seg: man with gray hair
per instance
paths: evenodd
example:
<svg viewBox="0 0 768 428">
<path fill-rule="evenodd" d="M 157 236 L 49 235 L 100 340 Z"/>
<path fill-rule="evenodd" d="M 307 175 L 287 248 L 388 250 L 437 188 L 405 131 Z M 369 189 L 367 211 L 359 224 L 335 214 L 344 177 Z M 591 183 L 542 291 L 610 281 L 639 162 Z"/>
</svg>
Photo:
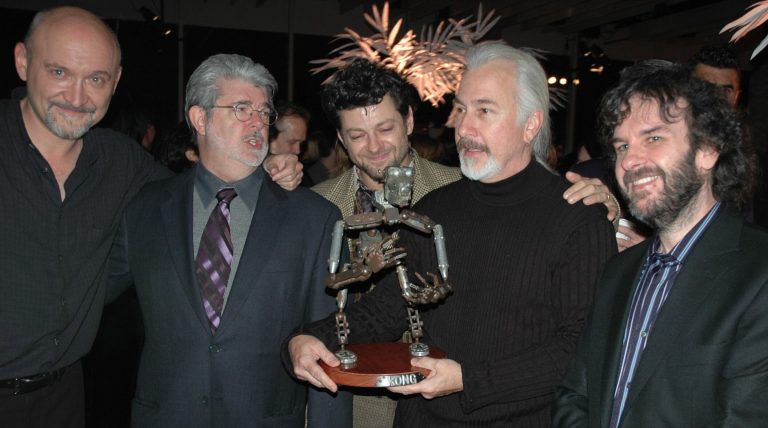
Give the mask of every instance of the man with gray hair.
<svg viewBox="0 0 768 428">
<path fill-rule="evenodd" d="M 116 131 L 94 128 L 107 111 L 122 72 L 120 46 L 114 33 L 98 16 L 77 7 L 56 7 L 36 13 L 23 42 L 15 44 L 14 57 L 17 74 L 27 84 L 9 100 L 0 100 L 0 220 L 0 271 L 4 272 L 0 285 L 0 378 L 0 413 L 3 427 L 82 427 L 85 413 L 81 358 L 90 350 L 101 319 L 105 296 L 106 263 L 123 209 L 145 183 L 171 175 L 134 142 Z M 273 176 L 293 188 L 301 178 L 291 166 Z"/>
<path fill-rule="evenodd" d="M 606 259 L 617 251 L 612 229 L 601 207 L 568 204 L 561 196 L 569 184 L 544 166 L 550 143 L 548 90 L 544 71 L 532 55 L 499 42 L 476 45 L 467 53 L 467 67 L 455 100 L 455 131 L 464 178 L 429 193 L 414 206 L 414 211 L 425 214 L 444 226 L 451 269 L 449 278 L 455 292 L 439 305 L 423 309 L 425 336 L 449 355 L 444 360 L 427 357 L 412 360 L 411 364 L 432 371 L 423 382 L 389 389 L 393 392 L 419 396 L 399 401 L 394 426 L 482 425 L 487 426 L 549 426 L 553 391 L 571 358 L 592 299 L 593 285 Z M 361 301 L 348 307 L 347 316 L 351 327 L 350 342 L 394 341 L 406 327 L 399 288 L 390 276 Z M 340 363 L 327 347 L 335 348 L 334 321 L 332 317 L 304 326 L 286 344 L 296 377 L 335 392 L 338 386 L 324 373 L 317 360 L 335 367 Z M 414 233 L 405 233 L 401 240 L 409 255 L 407 263 L 411 272 L 435 271 L 437 264 L 431 239 Z"/>
<path fill-rule="evenodd" d="M 308 401 L 308 426 L 344 427 L 351 424 L 350 399 L 311 391 L 291 378 L 280 363 L 280 342 L 296 324 L 319 318 L 335 307 L 335 300 L 324 292 L 332 226 L 340 217 L 339 209 L 304 187 L 288 193 L 270 181 L 261 165 L 268 152 L 268 128 L 276 119 L 272 100 L 277 87 L 275 79 L 263 66 L 242 55 L 220 54 L 207 58 L 192 74 L 187 85 L 185 111 L 199 149 L 199 163 L 184 174 L 146 186 L 127 208 L 116 239 L 110 266 L 110 285 L 119 289 L 135 282 L 146 330 L 131 420 L 138 427 L 238 427 L 257 426 L 304 427 Z"/>
</svg>

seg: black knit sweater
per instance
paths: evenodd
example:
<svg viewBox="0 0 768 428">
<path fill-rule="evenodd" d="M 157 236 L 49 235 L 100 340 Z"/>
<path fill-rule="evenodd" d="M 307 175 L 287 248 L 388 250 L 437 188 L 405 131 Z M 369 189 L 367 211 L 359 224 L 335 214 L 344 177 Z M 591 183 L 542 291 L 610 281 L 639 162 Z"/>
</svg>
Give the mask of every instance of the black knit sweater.
<svg viewBox="0 0 768 428">
<path fill-rule="evenodd" d="M 395 425 L 418 427 L 445 426 L 493 426 L 546 427 L 550 425 L 550 406 L 555 384 L 560 381 L 570 360 L 593 298 L 593 287 L 605 261 L 616 252 L 614 233 L 602 206 L 570 205 L 561 197 L 568 185 L 564 179 L 549 172 L 534 161 L 523 171 L 499 183 L 485 184 L 464 179 L 436 190 L 424 197 L 413 210 L 428 216 L 444 226 L 450 270 L 448 279 L 455 291 L 442 304 L 421 310 L 428 339 L 462 366 L 464 388 L 462 392 L 431 400 L 418 396 L 399 400 Z M 406 327 L 404 304 L 395 279 L 393 274 L 361 302 L 350 306 L 347 311 L 352 343 L 396 340 Z M 431 238 L 405 232 L 401 241 L 409 253 L 406 264 L 410 272 L 438 272 Z M 320 337 L 335 350 L 332 318 L 305 327 L 304 331 Z"/>
</svg>

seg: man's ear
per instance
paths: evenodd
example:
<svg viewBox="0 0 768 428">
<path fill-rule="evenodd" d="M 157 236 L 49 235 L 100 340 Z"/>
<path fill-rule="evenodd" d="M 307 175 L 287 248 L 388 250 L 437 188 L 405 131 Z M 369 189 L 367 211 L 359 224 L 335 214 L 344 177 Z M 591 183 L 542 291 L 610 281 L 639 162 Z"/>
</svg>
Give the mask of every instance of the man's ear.
<svg viewBox="0 0 768 428">
<path fill-rule="evenodd" d="M 28 59 L 28 54 L 26 46 L 23 42 L 19 42 L 15 45 L 14 52 L 14 58 L 16 70 L 18 75 L 22 81 L 27 81 Z"/>
<path fill-rule="evenodd" d="M 195 163 L 199 161 L 199 156 L 195 150 L 194 148 L 189 148 L 185 150 L 184 155 L 185 153 L 185 158 L 191 162 L 195 162 Z"/>
<path fill-rule="evenodd" d="M 338 129 L 337 132 L 337 137 L 339 142 L 346 151 L 346 146 L 343 138 L 342 137 L 341 133 Z"/>
<path fill-rule="evenodd" d="M 122 69 L 121 65 L 120 67 L 119 65 L 116 70 L 116 73 L 115 78 L 113 82 L 112 94 L 114 95 L 115 91 L 116 91 L 117 85 L 121 77 Z"/>
<path fill-rule="evenodd" d="M 198 135 L 202 136 L 206 135 L 205 130 L 205 124 L 207 119 L 207 115 L 206 111 L 201 107 L 196 105 L 191 107 L 188 114 L 190 122 L 195 129 Z"/>
<path fill-rule="evenodd" d="M 531 143 L 538 134 L 543 122 L 543 113 L 537 110 L 530 115 L 526 121 L 523 135 L 525 143 Z"/>
<path fill-rule="evenodd" d="M 413 112 L 412 107 L 408 106 L 408 112 L 406 118 L 406 123 L 407 135 L 411 135 L 412 131 L 413 133 L 414 123 Z"/>
<path fill-rule="evenodd" d="M 719 158 L 719 153 L 713 146 L 709 145 L 704 145 L 696 150 L 695 159 L 695 164 L 697 168 L 705 171 L 709 171 L 713 169 L 716 163 Z"/>
</svg>

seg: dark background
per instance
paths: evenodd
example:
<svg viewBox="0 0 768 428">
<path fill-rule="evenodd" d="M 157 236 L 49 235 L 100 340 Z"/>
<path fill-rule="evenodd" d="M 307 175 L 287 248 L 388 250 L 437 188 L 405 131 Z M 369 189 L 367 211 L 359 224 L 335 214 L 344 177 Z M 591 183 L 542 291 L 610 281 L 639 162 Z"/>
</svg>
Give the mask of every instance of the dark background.
<svg viewBox="0 0 768 428">
<path fill-rule="evenodd" d="M 144 112 L 160 130 L 170 128 L 179 121 L 178 62 L 180 45 L 184 50 L 184 84 L 197 65 L 210 55 L 218 53 L 236 53 L 248 56 L 261 63 L 276 77 L 279 89 L 276 99 L 286 99 L 288 68 L 288 35 L 284 33 L 242 30 L 184 25 L 182 43 L 179 43 L 178 28 L 174 25 L 167 25 L 173 30 L 170 37 L 163 36 L 158 25 L 148 22 L 107 19 L 107 23 L 114 29 L 121 44 L 123 72 L 112 105 L 111 112 L 126 103 Z M 326 123 L 320 107 L 319 96 L 322 82 L 330 73 L 311 74 L 309 61 L 326 57 L 331 49 L 339 45 L 333 43 L 333 37 L 296 34 L 294 38 L 294 82 L 293 101 L 312 111 L 312 128 L 323 128 Z M 576 115 L 575 142 L 591 139 L 595 110 L 601 95 L 616 79 L 621 68 L 630 62 L 613 60 L 602 75 L 590 73 L 586 61 L 580 64 Z M 34 15 L 33 11 L 0 8 L 0 96 L 7 97 L 12 89 L 24 85 L 16 74 L 13 58 L 13 46 L 23 38 L 29 23 Z M 436 109 L 424 102 L 417 112 L 417 119 L 425 125 L 431 120 L 444 121 L 450 109 L 449 103 Z M 568 58 L 550 54 L 543 62 L 548 75 L 569 76 Z M 556 142 L 564 140 L 566 108 L 560 108 L 552 113 L 553 134 Z"/>
<path fill-rule="evenodd" d="M 158 24 L 146 21 L 108 19 L 107 23 L 115 30 L 122 47 L 123 74 L 109 112 L 127 104 L 143 111 L 160 130 L 172 128 L 179 120 L 180 79 L 183 84 L 198 64 L 210 55 L 218 53 L 236 53 L 248 56 L 261 63 L 274 75 L 280 88 L 276 99 L 287 98 L 289 34 L 285 33 L 217 28 L 205 26 L 184 25 L 182 40 L 178 38 L 179 28 L 170 23 L 171 36 L 164 36 Z M 133 393 L 134 371 L 141 346 L 142 326 L 134 295 L 129 292 L 107 308 L 99 337 L 85 365 L 89 426 L 127 426 L 129 407 Z M 577 146 L 594 139 L 593 130 L 597 107 L 603 92 L 617 80 L 619 71 L 631 61 L 609 61 L 602 75 L 588 72 L 589 62 L 580 58 L 577 70 L 571 70 L 567 56 L 549 55 L 542 63 L 549 76 L 568 77 L 576 73 L 580 79 L 576 97 L 574 141 Z M 331 36 L 296 34 L 294 38 L 293 101 L 309 109 L 314 117 L 310 128 L 324 128 L 325 120 L 320 110 L 319 97 L 321 83 L 329 74 L 312 75 L 308 61 L 327 57 L 331 49 L 337 46 Z M 13 89 L 24 85 L 16 74 L 13 59 L 13 46 L 22 39 L 35 12 L 0 7 L 0 97 L 7 98 Z M 742 78 L 742 107 L 748 104 L 753 135 L 758 151 L 765 152 L 768 96 L 768 70 L 764 64 L 768 53 L 762 53 L 751 65 Z M 418 130 L 422 130 L 429 121 L 440 122 L 446 120 L 450 107 L 449 102 L 437 109 L 423 103 L 416 113 Z M 552 113 L 554 143 L 561 144 L 565 139 L 567 110 L 563 107 Z M 183 76 L 179 77 L 179 47 L 183 48 Z M 757 43 L 736 45 L 741 52 L 750 51 Z M 666 57 L 671 60 L 684 61 L 685 57 Z M 487 38 L 500 38 L 503 34 L 495 33 Z"/>
</svg>

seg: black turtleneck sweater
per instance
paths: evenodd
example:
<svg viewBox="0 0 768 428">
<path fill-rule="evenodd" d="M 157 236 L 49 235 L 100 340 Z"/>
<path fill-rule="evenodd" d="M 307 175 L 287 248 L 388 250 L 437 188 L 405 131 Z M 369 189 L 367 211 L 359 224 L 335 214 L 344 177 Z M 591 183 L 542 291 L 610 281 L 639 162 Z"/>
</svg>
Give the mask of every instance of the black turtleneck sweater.
<svg viewBox="0 0 768 428">
<path fill-rule="evenodd" d="M 550 410 L 555 384 L 560 381 L 570 360 L 593 298 L 594 285 L 605 261 L 616 252 L 614 233 L 602 206 L 570 205 L 561 197 L 568 185 L 564 179 L 549 172 L 536 162 L 532 162 L 522 172 L 500 182 L 488 184 L 463 179 L 431 192 L 414 207 L 415 212 L 426 215 L 444 226 L 450 271 L 448 279 L 455 291 L 442 304 L 422 310 L 425 331 L 430 341 L 445 351 L 449 357 L 461 364 L 464 386 L 462 392 L 431 400 L 419 396 L 403 398 L 398 403 L 395 426 L 423 427 L 442 426 L 491 426 L 546 427 L 550 425 Z M 351 343 L 397 340 L 406 326 L 404 305 L 394 274 L 387 279 L 360 303 L 351 305 L 347 312 L 351 330 Z M 438 272 L 432 239 L 412 233 L 404 233 L 401 242 L 409 252 L 406 264 L 410 272 Z M 336 349 L 332 317 L 302 329 L 321 338 L 332 348 Z"/>
</svg>

